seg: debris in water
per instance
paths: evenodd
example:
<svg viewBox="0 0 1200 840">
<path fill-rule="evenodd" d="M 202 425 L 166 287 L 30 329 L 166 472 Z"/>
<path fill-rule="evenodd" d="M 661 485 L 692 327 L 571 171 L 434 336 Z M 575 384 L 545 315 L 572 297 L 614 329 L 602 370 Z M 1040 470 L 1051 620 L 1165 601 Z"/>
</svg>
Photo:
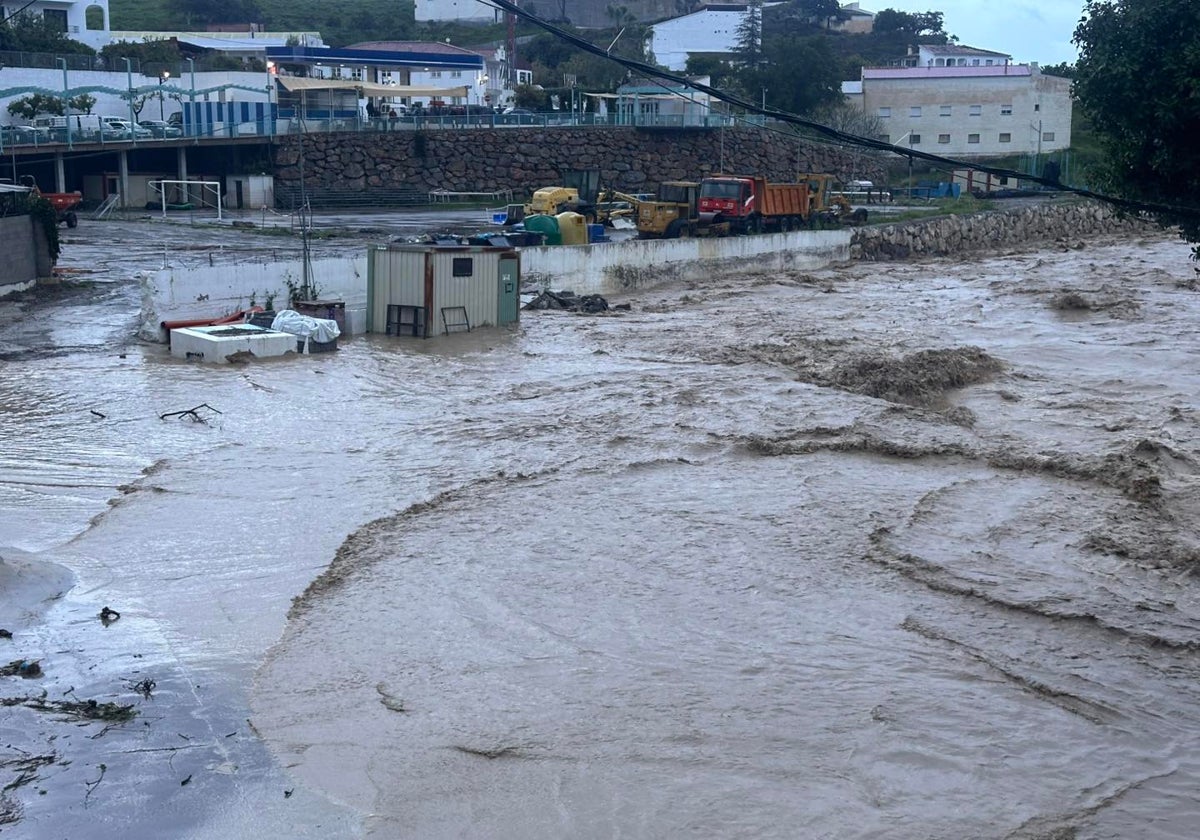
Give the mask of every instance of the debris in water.
<svg viewBox="0 0 1200 840">
<path fill-rule="evenodd" d="M 570 291 L 564 291 L 556 292 L 547 290 L 542 292 L 532 300 L 524 305 L 523 309 L 530 310 L 554 310 L 580 312 L 588 314 L 594 314 L 599 312 L 608 311 L 609 307 L 607 300 L 599 294 L 579 296 Z M 623 304 L 621 308 L 628 309 L 628 305 Z"/>
<path fill-rule="evenodd" d="M 107 606 L 104 606 L 99 614 L 99 618 L 105 627 L 121 618 L 121 614 Z"/>
<path fill-rule="evenodd" d="M 206 423 L 206 419 L 199 414 L 200 409 L 207 409 L 217 414 L 222 414 L 222 412 L 205 403 L 190 409 L 165 413 L 160 415 L 160 420 L 170 417 L 180 417 L 189 416 L 194 422 L 201 423 Z"/>
<path fill-rule="evenodd" d="M 91 414 L 101 419 L 106 419 L 106 415 L 100 412 L 93 409 L 94 410 L 89 410 Z"/>
<path fill-rule="evenodd" d="M 1093 307 L 1091 303 L 1085 296 L 1078 292 L 1074 291 L 1069 291 L 1056 296 L 1052 302 L 1052 308 L 1059 310 L 1091 310 Z"/>
<path fill-rule="evenodd" d="M 0 676 L 20 676 L 26 678 L 34 678 L 42 675 L 42 670 L 38 660 L 15 660 L 4 666 L 0 666 Z"/>
<path fill-rule="evenodd" d="M 12 639 L 13 634 L 6 629 L 0 629 L 0 639 Z"/>
</svg>

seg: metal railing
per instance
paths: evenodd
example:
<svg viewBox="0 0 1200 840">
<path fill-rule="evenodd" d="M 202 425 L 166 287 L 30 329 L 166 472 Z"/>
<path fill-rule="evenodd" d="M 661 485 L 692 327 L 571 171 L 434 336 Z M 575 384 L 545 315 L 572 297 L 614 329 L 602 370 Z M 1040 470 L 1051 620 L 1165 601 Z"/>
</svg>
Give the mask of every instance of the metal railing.
<svg viewBox="0 0 1200 840">
<path fill-rule="evenodd" d="M 231 121 L 181 125 L 166 130 L 160 126 L 135 129 L 135 137 L 127 131 L 107 129 L 74 129 L 69 133 L 63 127 L 0 126 L 0 153 L 15 148 L 25 149 L 47 147 L 58 150 L 71 145 L 110 144 L 119 145 L 260 137 L 266 138 L 284 135 L 479 129 L 537 128 L 573 128 L 706 129 L 747 124 L 739 117 L 717 115 L 695 118 L 673 115 L 609 115 L 556 113 L 542 114 L 468 114 L 408 115 L 370 120 L 361 115 L 335 113 L 331 117 L 327 111 L 318 117 L 301 118 L 283 115 L 276 118 L 237 122 Z"/>
</svg>

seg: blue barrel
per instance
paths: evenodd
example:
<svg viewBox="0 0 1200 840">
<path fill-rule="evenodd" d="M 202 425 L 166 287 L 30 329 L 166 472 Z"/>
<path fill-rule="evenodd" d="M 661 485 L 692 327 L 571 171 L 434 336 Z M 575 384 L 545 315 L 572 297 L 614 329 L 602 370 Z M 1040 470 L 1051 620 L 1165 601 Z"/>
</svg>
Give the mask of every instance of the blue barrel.
<svg viewBox="0 0 1200 840">
<path fill-rule="evenodd" d="M 588 243 L 594 243 L 605 241 L 605 229 L 603 224 L 587 224 L 588 234 Z"/>
</svg>

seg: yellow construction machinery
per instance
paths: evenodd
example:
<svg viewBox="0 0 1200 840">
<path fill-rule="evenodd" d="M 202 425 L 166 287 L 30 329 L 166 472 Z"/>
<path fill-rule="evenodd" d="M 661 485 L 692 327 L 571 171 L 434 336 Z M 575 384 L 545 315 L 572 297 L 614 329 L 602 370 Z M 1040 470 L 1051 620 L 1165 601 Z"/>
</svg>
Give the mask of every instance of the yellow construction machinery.
<svg viewBox="0 0 1200 840">
<path fill-rule="evenodd" d="M 810 206 L 809 219 L 823 220 L 842 225 L 860 225 L 867 221 L 867 212 L 863 207 L 855 211 L 846 197 L 839 192 L 840 188 L 834 176 L 829 174 L 808 173 L 800 175 L 797 180 L 808 183 L 809 202 Z"/>
<path fill-rule="evenodd" d="M 698 199 L 700 185 L 696 182 L 671 181 L 661 183 L 657 197 L 637 202 L 637 225 L 639 238 L 676 238 L 696 235 L 699 222 Z"/>
</svg>

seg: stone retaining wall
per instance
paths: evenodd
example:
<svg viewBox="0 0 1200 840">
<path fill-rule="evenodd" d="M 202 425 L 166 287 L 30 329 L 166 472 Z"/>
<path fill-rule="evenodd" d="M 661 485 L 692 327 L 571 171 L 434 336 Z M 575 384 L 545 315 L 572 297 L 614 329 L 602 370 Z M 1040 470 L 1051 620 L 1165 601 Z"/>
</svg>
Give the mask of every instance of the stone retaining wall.
<svg viewBox="0 0 1200 840">
<path fill-rule="evenodd" d="M 851 245 L 851 258 L 872 261 L 894 260 L 923 256 L 944 256 L 966 252 L 1056 241 L 1103 233 L 1142 232 L 1152 229 L 1151 223 L 1129 218 L 1119 218 L 1108 206 L 1088 201 L 1041 204 L 1019 208 L 929 219 L 856 229 Z"/>
<path fill-rule="evenodd" d="M 299 186 L 301 143 L 304 151 L 304 182 L 310 193 L 428 191 L 491 192 L 511 189 L 519 196 L 560 181 L 562 170 L 600 169 L 602 185 L 626 192 L 653 191 L 662 180 L 694 180 L 719 171 L 761 174 L 772 180 L 789 181 L 799 172 L 830 172 L 844 179 L 885 180 L 881 160 L 863 152 L 810 143 L 783 134 L 752 128 L 700 129 L 572 128 L 511 128 L 493 129 L 454 129 L 280 136 L 276 156 L 276 182 L 284 189 Z"/>
</svg>

